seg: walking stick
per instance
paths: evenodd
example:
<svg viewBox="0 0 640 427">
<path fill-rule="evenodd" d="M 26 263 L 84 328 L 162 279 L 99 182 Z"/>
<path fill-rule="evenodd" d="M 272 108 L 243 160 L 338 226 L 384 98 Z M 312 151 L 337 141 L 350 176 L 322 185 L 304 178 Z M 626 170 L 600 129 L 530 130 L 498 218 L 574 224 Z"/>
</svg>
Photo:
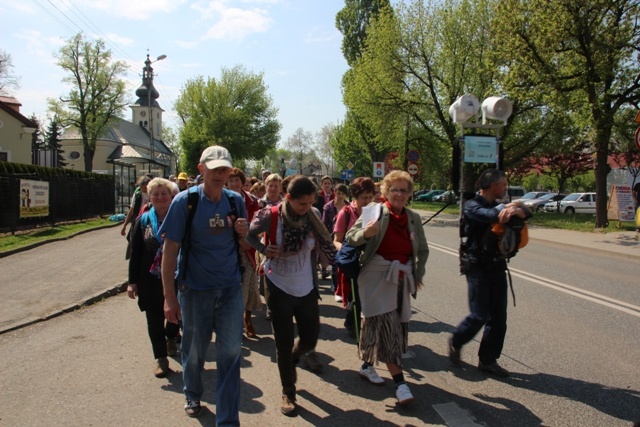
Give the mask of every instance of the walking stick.
<svg viewBox="0 0 640 427">
<path fill-rule="evenodd" d="M 352 308 L 354 317 L 354 321 L 356 338 L 356 343 L 359 343 L 359 325 L 357 313 L 356 302 L 356 297 L 357 295 L 355 290 L 354 279 L 350 279 L 351 290 L 352 296 Z"/>
</svg>

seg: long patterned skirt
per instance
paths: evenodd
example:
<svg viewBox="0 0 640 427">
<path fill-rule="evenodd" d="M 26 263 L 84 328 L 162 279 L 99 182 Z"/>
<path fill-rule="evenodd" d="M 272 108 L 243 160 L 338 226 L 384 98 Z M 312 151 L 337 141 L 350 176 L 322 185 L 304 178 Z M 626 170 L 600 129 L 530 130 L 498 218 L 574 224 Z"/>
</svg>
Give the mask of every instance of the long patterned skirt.
<svg viewBox="0 0 640 427">
<path fill-rule="evenodd" d="M 401 313 L 401 300 L 399 297 L 398 309 L 380 315 L 369 317 L 365 317 L 362 323 L 362 329 L 359 346 L 360 357 L 364 361 L 375 365 L 377 362 L 386 363 L 392 363 L 402 367 L 402 354 L 408 350 L 408 323 L 401 322 L 400 311 Z M 401 288 L 399 284 L 399 295 L 401 295 Z"/>
</svg>

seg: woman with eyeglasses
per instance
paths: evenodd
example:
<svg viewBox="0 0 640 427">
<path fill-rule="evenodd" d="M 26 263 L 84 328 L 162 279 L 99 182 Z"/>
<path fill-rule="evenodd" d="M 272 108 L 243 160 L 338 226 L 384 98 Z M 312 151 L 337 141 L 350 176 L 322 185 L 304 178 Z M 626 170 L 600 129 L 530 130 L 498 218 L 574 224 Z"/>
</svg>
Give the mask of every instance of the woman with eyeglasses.
<svg viewBox="0 0 640 427">
<path fill-rule="evenodd" d="M 411 315 L 411 307 L 410 296 L 416 297 L 417 290 L 422 288 L 422 281 L 429 250 L 420 215 L 406 207 L 407 202 L 412 193 L 413 183 L 411 176 L 407 172 L 395 170 L 385 176 L 381 186 L 381 193 L 385 200 L 382 206 L 381 217 L 362 225 L 362 216 L 347 233 L 346 239 L 348 243 L 354 246 L 366 245 L 360 258 L 361 268 L 358 282 L 363 318 L 362 331 L 359 347 L 360 356 L 365 363 L 360 370 L 361 376 L 366 376 L 368 365 L 380 362 L 385 363 L 396 387 L 396 396 L 400 405 L 408 404 L 414 399 L 404 378 L 402 366 L 402 354 L 408 350 L 408 325 Z M 375 380 L 368 378 L 373 384 L 384 384 L 379 378 Z"/>
</svg>

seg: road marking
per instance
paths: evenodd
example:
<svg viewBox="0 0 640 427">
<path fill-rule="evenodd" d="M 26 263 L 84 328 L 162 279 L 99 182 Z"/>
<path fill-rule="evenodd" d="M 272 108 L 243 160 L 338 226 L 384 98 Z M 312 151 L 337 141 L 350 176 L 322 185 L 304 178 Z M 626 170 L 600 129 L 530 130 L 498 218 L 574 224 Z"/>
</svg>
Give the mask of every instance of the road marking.
<svg viewBox="0 0 640 427">
<path fill-rule="evenodd" d="M 463 409 L 454 402 L 448 402 L 450 403 L 431 405 L 449 427 L 483 427 L 485 424 L 479 424 L 474 421 L 474 419 L 467 410 Z"/>
<path fill-rule="evenodd" d="M 553 289 L 614 309 L 640 318 L 640 307 L 632 304 L 582 289 L 563 283 L 552 280 L 517 269 L 509 268 L 512 275 L 549 288 Z M 429 243 L 430 248 L 433 248 L 449 255 L 458 256 L 457 252 L 445 246 Z"/>
</svg>

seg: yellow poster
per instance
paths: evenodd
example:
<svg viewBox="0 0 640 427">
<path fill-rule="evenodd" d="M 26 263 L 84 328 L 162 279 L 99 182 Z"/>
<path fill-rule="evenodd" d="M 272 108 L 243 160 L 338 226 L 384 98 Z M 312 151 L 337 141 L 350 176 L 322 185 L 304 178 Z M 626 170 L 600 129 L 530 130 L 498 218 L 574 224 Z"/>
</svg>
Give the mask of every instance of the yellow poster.
<svg viewBox="0 0 640 427">
<path fill-rule="evenodd" d="M 19 200 L 20 212 L 20 218 L 40 217 L 49 215 L 49 182 L 45 181 L 24 180 L 20 179 L 20 186 Z"/>
</svg>

